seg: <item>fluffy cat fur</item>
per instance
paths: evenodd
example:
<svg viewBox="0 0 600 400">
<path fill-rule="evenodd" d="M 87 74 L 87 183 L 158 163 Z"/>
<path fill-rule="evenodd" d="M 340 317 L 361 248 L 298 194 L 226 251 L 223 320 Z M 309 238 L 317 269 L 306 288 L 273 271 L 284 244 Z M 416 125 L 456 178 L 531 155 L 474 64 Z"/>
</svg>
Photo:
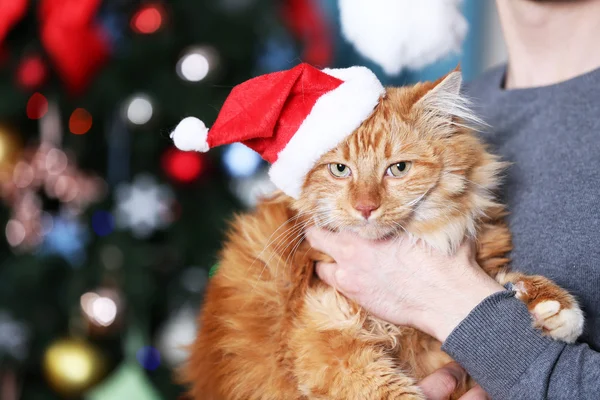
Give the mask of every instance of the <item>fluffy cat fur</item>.
<svg viewBox="0 0 600 400">
<path fill-rule="evenodd" d="M 424 399 L 415 382 L 451 360 L 437 340 L 412 328 L 394 326 L 376 318 L 320 281 L 313 272 L 314 261 L 327 258 L 311 248 L 303 238 L 303 231 L 309 223 L 335 230 L 350 230 L 369 239 L 405 235 L 441 251 L 452 252 L 467 236 L 477 240 L 477 261 L 487 273 L 503 284 L 512 282 L 519 298 L 527 304 L 534 324 L 546 334 L 558 340 L 574 341 L 581 332 L 584 319 L 574 298 L 546 278 L 509 272 L 507 254 L 511 249 L 510 233 L 504 221 L 505 212 L 494 196 L 504 164 L 487 150 L 470 125 L 477 121 L 460 95 L 461 72 L 453 71 L 443 79 L 399 88 L 388 88 L 372 115 L 345 141 L 322 157 L 307 177 L 300 198 L 295 200 L 280 193 L 260 203 L 254 212 L 237 216 L 233 222 L 220 258 L 218 271 L 209 283 L 199 321 L 200 331 L 181 375 L 190 388 L 189 396 L 197 400 L 251 400 L 338 399 L 343 400 Z M 401 161 L 413 162 L 407 174 L 400 178 L 384 176 L 388 166 Z M 343 163 L 351 169 L 352 177 L 341 179 L 333 177 L 326 166 L 330 163 Z M 377 206 L 368 223 L 354 207 L 359 202 L 369 202 Z M 466 381 L 454 394 L 455 398 L 466 391 L 472 383 Z"/>
</svg>

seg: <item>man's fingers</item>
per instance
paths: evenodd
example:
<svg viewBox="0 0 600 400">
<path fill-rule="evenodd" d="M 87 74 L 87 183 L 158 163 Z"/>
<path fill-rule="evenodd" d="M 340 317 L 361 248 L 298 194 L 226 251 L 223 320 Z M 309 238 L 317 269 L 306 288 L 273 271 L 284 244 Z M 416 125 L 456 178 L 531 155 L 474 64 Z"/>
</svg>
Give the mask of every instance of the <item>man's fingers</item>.
<svg viewBox="0 0 600 400">
<path fill-rule="evenodd" d="M 321 229 L 314 227 L 309 227 L 306 231 L 306 237 L 312 247 L 326 254 L 330 254 L 331 248 L 331 237 L 330 240 L 327 240 L 331 234 L 329 231 Z"/>
<path fill-rule="evenodd" d="M 331 263 L 319 262 L 316 266 L 316 270 L 318 277 L 330 286 L 337 288 L 338 286 L 336 279 L 336 272 L 338 267 L 337 264 Z"/>
<path fill-rule="evenodd" d="M 484 390 L 478 385 L 476 385 L 470 390 L 465 394 L 461 396 L 459 400 L 489 400 L 490 398 Z"/>
<path fill-rule="evenodd" d="M 466 377 L 466 373 L 456 362 L 452 362 L 439 369 L 419 382 L 419 385 L 428 400 L 446 400 L 458 386 Z"/>
</svg>

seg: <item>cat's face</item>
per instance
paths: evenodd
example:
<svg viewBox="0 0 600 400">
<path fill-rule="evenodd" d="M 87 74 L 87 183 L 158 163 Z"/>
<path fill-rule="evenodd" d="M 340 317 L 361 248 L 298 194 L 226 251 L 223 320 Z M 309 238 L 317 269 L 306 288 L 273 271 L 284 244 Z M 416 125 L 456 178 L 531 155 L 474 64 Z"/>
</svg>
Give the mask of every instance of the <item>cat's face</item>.
<svg viewBox="0 0 600 400">
<path fill-rule="evenodd" d="M 335 230 L 348 230 L 370 239 L 387 237 L 405 232 L 428 241 L 436 247 L 447 250 L 468 233 L 474 233 L 476 219 L 492 201 L 491 191 L 497 184 L 496 176 L 502 165 L 487 152 L 471 130 L 455 125 L 458 116 L 462 121 L 471 117 L 464 108 L 464 100 L 459 97 L 460 73 L 453 73 L 440 83 L 427 83 L 405 88 L 390 88 L 371 117 L 366 121 L 343 143 L 322 157 L 307 177 L 301 197 L 297 202 L 298 208 L 313 217 L 317 224 Z"/>
</svg>

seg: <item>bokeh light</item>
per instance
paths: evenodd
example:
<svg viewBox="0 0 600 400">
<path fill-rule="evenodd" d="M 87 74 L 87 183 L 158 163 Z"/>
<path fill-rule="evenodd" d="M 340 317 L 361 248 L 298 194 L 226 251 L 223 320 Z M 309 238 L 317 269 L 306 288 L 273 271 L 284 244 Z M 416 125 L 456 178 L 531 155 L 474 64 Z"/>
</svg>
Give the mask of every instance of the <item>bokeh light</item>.
<svg viewBox="0 0 600 400">
<path fill-rule="evenodd" d="M 38 92 L 35 92 L 29 99 L 26 107 L 26 111 L 28 118 L 33 119 L 39 119 L 43 117 L 48 111 L 48 101 L 45 96 Z"/>
<path fill-rule="evenodd" d="M 35 177 L 35 171 L 31 165 L 23 161 L 19 161 L 15 166 L 13 172 L 13 182 L 17 188 L 25 188 L 30 185 L 33 181 Z"/>
<path fill-rule="evenodd" d="M 162 7 L 158 5 L 147 5 L 137 11 L 133 16 L 131 22 L 131 27 L 135 32 L 143 34 L 151 34 L 156 32 L 161 26 L 163 21 L 164 11 Z"/>
<path fill-rule="evenodd" d="M 150 346 L 146 346 L 138 350 L 136 357 L 139 363 L 146 369 L 150 371 L 154 371 L 159 367 L 160 363 L 160 354 L 158 350 Z"/>
<path fill-rule="evenodd" d="M 151 102 L 148 96 L 142 95 L 136 95 L 129 100 L 126 104 L 126 109 L 125 113 L 128 120 L 132 123 L 136 125 L 143 125 L 147 123 L 152 118 L 153 112 L 153 107 Z"/>
<path fill-rule="evenodd" d="M 25 89 L 33 89 L 38 87 L 46 81 L 47 73 L 47 67 L 40 55 L 32 55 L 24 58 L 17 67 L 16 76 L 17 81 L 20 86 Z"/>
<path fill-rule="evenodd" d="M 87 133 L 91 129 L 92 125 L 93 119 L 90 113 L 86 110 L 82 108 L 78 108 L 73 111 L 70 117 L 69 122 L 69 128 L 70 132 L 77 135 L 81 135 Z"/>
<path fill-rule="evenodd" d="M 178 61 L 176 69 L 177 73 L 181 79 L 191 82 L 198 82 L 204 79 L 217 67 L 218 59 L 216 51 L 210 47 L 206 46 L 189 48 Z"/>
<path fill-rule="evenodd" d="M 118 306 L 114 299 L 107 296 L 103 296 L 94 292 L 89 292 L 82 295 L 80 299 L 80 304 L 83 311 L 92 322 L 98 325 L 105 327 L 110 326 L 116 319 L 118 311 Z"/>
<path fill-rule="evenodd" d="M 255 151 L 240 143 L 235 143 L 228 146 L 223 155 L 223 162 L 226 169 L 232 177 L 246 177 L 251 176 L 256 173 L 262 162 L 262 158 Z"/>
<path fill-rule="evenodd" d="M 5 231 L 6 239 L 10 246 L 15 247 L 19 246 L 22 243 L 26 236 L 26 232 L 25 228 L 22 223 L 16 220 L 9 220 L 6 226 Z"/>
<path fill-rule="evenodd" d="M 95 212 L 92 216 L 92 227 L 95 233 L 100 236 L 104 236 L 108 235 L 113 232 L 114 228 L 114 219 L 111 213 L 106 211 L 100 210 Z"/>
<path fill-rule="evenodd" d="M 180 182 L 187 183 L 196 179 L 201 175 L 204 168 L 204 161 L 202 156 L 196 152 L 184 152 L 174 148 L 170 148 L 164 155 L 162 160 L 163 168 L 168 175 L 175 180 Z"/>
<path fill-rule="evenodd" d="M 68 158 L 64 152 L 55 148 L 51 148 L 48 152 L 45 158 L 45 167 L 48 173 L 55 175 L 62 173 L 66 168 L 68 164 Z"/>
<path fill-rule="evenodd" d="M 115 245 L 107 245 L 100 251 L 100 257 L 104 266 L 108 270 L 115 270 L 120 268 L 123 264 L 123 257 L 124 259 L 123 253 L 120 248 Z"/>
<path fill-rule="evenodd" d="M 208 60 L 203 54 L 195 53 L 190 53 L 181 58 L 178 64 L 177 70 L 180 77 L 185 80 L 193 82 L 197 82 L 200 81 L 206 77 L 210 68 Z"/>
</svg>

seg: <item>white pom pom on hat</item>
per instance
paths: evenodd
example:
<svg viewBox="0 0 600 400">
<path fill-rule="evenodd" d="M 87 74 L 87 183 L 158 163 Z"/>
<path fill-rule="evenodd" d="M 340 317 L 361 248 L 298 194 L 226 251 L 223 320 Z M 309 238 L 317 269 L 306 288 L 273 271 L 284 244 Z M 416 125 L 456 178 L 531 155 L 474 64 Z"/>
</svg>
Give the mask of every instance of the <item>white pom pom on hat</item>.
<svg viewBox="0 0 600 400">
<path fill-rule="evenodd" d="M 177 148 L 183 151 L 191 151 L 206 152 L 209 150 L 209 146 L 207 142 L 208 132 L 209 130 L 204 123 L 204 122 L 197 118 L 193 117 L 187 117 L 180 122 L 170 136 Z"/>
</svg>

